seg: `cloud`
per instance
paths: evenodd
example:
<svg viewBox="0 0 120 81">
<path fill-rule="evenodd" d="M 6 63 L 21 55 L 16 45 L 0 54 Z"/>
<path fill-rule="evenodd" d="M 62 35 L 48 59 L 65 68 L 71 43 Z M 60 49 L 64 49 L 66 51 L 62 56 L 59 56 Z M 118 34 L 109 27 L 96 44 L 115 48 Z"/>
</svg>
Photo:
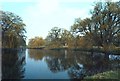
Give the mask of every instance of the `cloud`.
<svg viewBox="0 0 120 81">
<path fill-rule="evenodd" d="M 41 9 L 39 10 L 45 14 L 48 13 L 48 14 L 52 12 L 56 11 L 59 5 L 59 1 L 57 0 L 40 0 L 37 5 L 38 9 L 39 8 Z"/>
<path fill-rule="evenodd" d="M 35 0 L 4 0 L 0 0 L 0 2 L 35 2 Z M 37 1 L 39 0 L 36 0 Z"/>
<path fill-rule="evenodd" d="M 83 6 L 83 8 L 77 8 L 79 9 L 74 8 L 70 8 L 66 7 L 63 8 L 61 5 L 61 2 L 58 0 L 41 0 L 37 2 L 32 4 L 32 5 L 27 7 L 27 8 L 24 9 L 24 13 L 27 15 L 24 15 L 24 19 L 27 26 L 28 34 L 28 38 L 30 38 L 32 36 L 37 36 L 37 35 L 45 37 L 50 29 L 55 26 L 62 27 L 68 29 L 69 29 L 72 24 L 74 23 L 74 19 L 77 18 L 82 17 L 80 18 L 84 18 L 90 15 L 87 13 L 89 12 L 87 8 L 85 10 Z"/>
<path fill-rule="evenodd" d="M 0 10 L 2 10 L 2 4 L 0 2 Z"/>
<path fill-rule="evenodd" d="M 77 2 L 88 2 L 101 1 L 110 1 L 115 2 L 120 0 L 56 0 L 54 1 L 67 2 L 72 2 L 70 3 Z M 0 2 L 34 2 L 43 1 L 45 0 L 0 0 Z M 52 0 L 48 0 L 50 1 Z"/>
<path fill-rule="evenodd" d="M 47 15 L 46 14 L 50 14 L 56 11 L 56 10 L 58 10 L 59 7 L 59 0 L 40 0 L 35 2 L 35 4 L 33 4 L 33 5 L 26 8 L 26 10 L 27 12 L 31 12 L 34 13 L 35 12 L 36 14 L 38 13 L 41 12 L 41 14 Z M 36 12 L 37 11 L 37 13 Z M 38 11 L 40 11 L 38 12 Z"/>
<path fill-rule="evenodd" d="M 90 16 L 88 13 L 89 13 L 89 10 L 83 9 L 66 9 L 66 12 L 65 13 L 71 17 L 76 18 L 82 17 L 81 18 L 83 19 Z"/>
<path fill-rule="evenodd" d="M 58 11 L 58 2 L 54 1 L 56 0 L 52 0 L 52 2 L 51 2 L 47 0 L 40 0 L 42 1 L 38 1 L 37 3 L 33 3 L 30 7 L 29 5 L 27 8 L 24 9 L 25 16 L 24 14 L 24 20 L 27 26 L 27 28 L 26 28 L 28 32 L 28 39 L 35 36 L 43 36 L 45 38 L 47 34 L 49 27 L 49 26 L 53 26 L 50 24 L 54 23 L 52 21 L 51 14 L 53 14 L 57 9 Z M 55 4 L 52 4 L 53 3 Z"/>
</svg>

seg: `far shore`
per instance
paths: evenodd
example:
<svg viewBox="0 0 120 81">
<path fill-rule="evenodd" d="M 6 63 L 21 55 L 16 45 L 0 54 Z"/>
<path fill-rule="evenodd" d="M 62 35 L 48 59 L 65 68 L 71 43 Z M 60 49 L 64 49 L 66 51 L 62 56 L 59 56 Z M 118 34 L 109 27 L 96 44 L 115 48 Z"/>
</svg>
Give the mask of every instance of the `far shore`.
<svg viewBox="0 0 120 81">
<path fill-rule="evenodd" d="M 44 50 L 42 49 L 47 50 L 69 50 L 78 51 L 82 51 L 95 52 L 99 52 L 106 53 L 115 54 L 119 55 L 120 53 L 120 47 L 116 47 L 115 49 L 105 51 L 105 50 L 102 49 L 104 48 L 69 48 L 65 47 L 53 48 L 40 47 L 38 48 L 26 48 L 29 49 L 37 49 Z"/>
<path fill-rule="evenodd" d="M 32 49 L 45 50 L 67 50 L 80 51 L 94 52 L 102 53 L 111 54 L 113 54 L 120 55 L 120 47 L 117 47 L 111 50 L 107 50 L 106 52 L 103 48 L 73 48 L 63 47 L 53 48 L 39 47 L 33 48 L 25 47 L 23 48 L 1 48 L 4 49 L 16 50 L 23 49 L 21 50 L 26 49 Z"/>
</svg>

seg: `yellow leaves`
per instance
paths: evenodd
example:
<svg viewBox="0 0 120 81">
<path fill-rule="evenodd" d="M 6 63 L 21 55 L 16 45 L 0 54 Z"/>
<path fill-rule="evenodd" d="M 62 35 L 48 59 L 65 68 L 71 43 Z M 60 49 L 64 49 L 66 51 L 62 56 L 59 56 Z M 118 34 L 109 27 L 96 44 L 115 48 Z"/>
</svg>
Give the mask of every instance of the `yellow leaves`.
<svg viewBox="0 0 120 81">
<path fill-rule="evenodd" d="M 44 45 L 45 43 L 44 39 L 41 37 L 34 37 L 36 38 L 31 38 L 29 41 L 28 46 L 31 48 L 38 48 Z"/>
<path fill-rule="evenodd" d="M 102 29 L 107 29 L 108 27 L 108 25 L 104 24 L 105 25 L 101 25 L 100 28 L 100 29 L 104 30 Z"/>
</svg>

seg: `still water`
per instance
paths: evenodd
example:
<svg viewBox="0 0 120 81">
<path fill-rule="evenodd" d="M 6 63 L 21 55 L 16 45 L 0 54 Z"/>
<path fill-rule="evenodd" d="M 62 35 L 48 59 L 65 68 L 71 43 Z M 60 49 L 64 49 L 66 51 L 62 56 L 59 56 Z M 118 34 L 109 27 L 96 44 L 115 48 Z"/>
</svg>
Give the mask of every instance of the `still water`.
<svg viewBox="0 0 120 81">
<path fill-rule="evenodd" d="M 89 52 L 80 51 L 62 50 L 45 50 L 31 49 L 27 49 L 25 50 L 18 50 L 20 51 L 12 50 L 2 50 L 2 78 L 5 79 L 68 79 L 81 78 L 92 75 L 102 72 L 112 70 L 117 70 L 120 66 L 120 64 L 117 62 L 120 62 L 120 55 L 114 55 L 101 53 Z"/>
</svg>

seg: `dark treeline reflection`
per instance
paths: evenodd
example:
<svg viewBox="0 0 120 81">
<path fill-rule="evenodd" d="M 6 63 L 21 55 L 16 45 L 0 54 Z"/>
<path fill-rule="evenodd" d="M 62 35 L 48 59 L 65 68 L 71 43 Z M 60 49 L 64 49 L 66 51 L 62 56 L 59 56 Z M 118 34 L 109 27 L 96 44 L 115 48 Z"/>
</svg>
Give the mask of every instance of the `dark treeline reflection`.
<svg viewBox="0 0 120 81">
<path fill-rule="evenodd" d="M 48 67 L 50 70 L 50 71 L 54 73 L 67 71 L 67 72 L 71 79 L 76 78 L 83 78 L 85 76 L 92 75 L 102 72 L 111 70 L 115 70 L 119 67 L 118 62 L 118 60 L 111 60 L 110 61 L 109 56 L 107 53 L 106 55 L 102 53 L 86 52 L 78 51 L 62 50 L 55 50 L 57 51 L 49 50 L 39 50 L 31 49 L 33 50 L 29 50 L 29 54 L 30 58 L 34 59 L 35 60 L 42 60 L 44 57 L 45 62 L 46 62 Z"/>
<path fill-rule="evenodd" d="M 24 51 L 22 50 L 23 51 L 19 50 L 20 51 L 16 50 L 10 50 L 6 49 L 8 50 L 3 49 L 2 52 L 2 79 L 19 79 L 19 80 L 23 78 L 24 78 L 24 74 L 25 68 L 24 69 L 25 61 L 25 49 Z"/>
</svg>

